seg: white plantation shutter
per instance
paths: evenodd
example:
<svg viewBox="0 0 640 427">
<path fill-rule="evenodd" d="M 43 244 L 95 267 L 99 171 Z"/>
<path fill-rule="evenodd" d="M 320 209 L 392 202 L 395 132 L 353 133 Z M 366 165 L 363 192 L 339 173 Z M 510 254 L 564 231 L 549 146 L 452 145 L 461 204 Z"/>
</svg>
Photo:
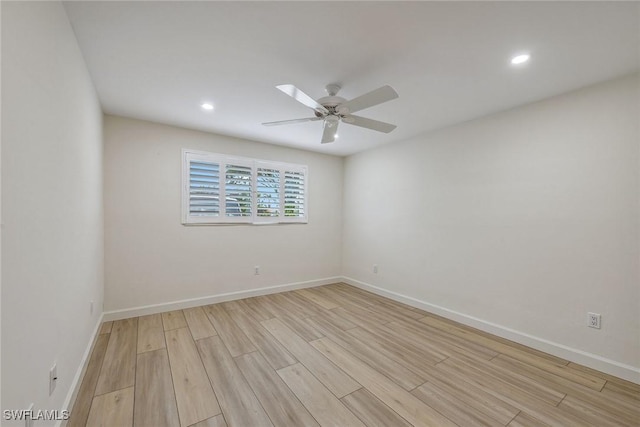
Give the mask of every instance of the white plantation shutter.
<svg viewBox="0 0 640 427">
<path fill-rule="evenodd" d="M 239 160 L 229 160 L 225 165 L 225 216 L 229 222 L 246 222 L 252 218 L 253 214 L 253 168 L 251 162 L 246 162 Z"/>
<path fill-rule="evenodd" d="M 220 215 L 220 174 L 219 176 L 220 164 L 194 160 L 189 163 L 189 214 L 194 216 L 205 217 L 216 217 Z"/>
<path fill-rule="evenodd" d="M 284 177 L 284 216 L 291 221 L 298 219 L 306 218 L 306 174 L 304 170 L 293 171 L 285 170 Z"/>
<path fill-rule="evenodd" d="M 236 158 L 218 154 L 183 150 L 183 224 L 194 224 L 250 223 L 259 224 L 300 222 L 307 223 L 307 170 L 306 166 L 243 158 Z"/>
<path fill-rule="evenodd" d="M 281 185 L 280 180 L 281 174 L 280 170 L 271 168 L 267 167 L 257 167 L 256 178 L 256 212 L 258 217 L 276 218 L 280 216 L 281 206 Z"/>
</svg>

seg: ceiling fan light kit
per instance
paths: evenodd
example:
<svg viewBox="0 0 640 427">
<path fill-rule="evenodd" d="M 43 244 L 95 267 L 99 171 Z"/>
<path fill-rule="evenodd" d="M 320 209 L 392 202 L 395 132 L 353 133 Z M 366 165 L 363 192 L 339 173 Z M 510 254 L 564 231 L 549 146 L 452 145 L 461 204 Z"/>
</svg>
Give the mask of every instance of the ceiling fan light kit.
<svg viewBox="0 0 640 427">
<path fill-rule="evenodd" d="M 290 83 L 276 86 L 281 91 L 314 111 L 315 117 L 262 123 L 266 126 L 280 125 L 323 120 L 323 127 L 322 144 L 335 142 L 338 126 L 341 121 L 345 123 L 381 132 L 388 133 L 395 129 L 395 125 L 354 115 L 352 113 L 398 98 L 398 94 L 392 87 L 387 85 L 350 100 L 349 101 L 337 95 L 341 88 L 338 84 L 328 84 L 325 89 L 328 96 L 315 100 Z"/>
<path fill-rule="evenodd" d="M 327 116 L 324 120 L 324 126 L 327 127 L 332 127 L 337 126 L 340 120 L 337 116 Z"/>
</svg>

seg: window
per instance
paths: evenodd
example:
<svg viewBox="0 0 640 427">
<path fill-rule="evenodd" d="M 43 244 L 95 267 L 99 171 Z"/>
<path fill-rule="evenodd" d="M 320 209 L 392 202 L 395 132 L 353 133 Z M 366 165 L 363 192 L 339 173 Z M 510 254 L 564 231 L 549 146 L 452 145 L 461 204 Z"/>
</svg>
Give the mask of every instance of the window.
<svg viewBox="0 0 640 427">
<path fill-rule="evenodd" d="M 182 219 L 183 224 L 260 223 L 307 223 L 307 166 L 236 157 L 189 150 L 183 150 Z"/>
</svg>

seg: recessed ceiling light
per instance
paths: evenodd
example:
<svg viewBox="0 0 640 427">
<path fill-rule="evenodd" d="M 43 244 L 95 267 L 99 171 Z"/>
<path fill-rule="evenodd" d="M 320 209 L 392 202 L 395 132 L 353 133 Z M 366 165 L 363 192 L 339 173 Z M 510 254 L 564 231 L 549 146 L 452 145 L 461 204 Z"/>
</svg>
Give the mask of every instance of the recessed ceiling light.
<svg viewBox="0 0 640 427">
<path fill-rule="evenodd" d="M 214 109 L 213 105 L 209 103 L 203 103 L 202 105 L 201 103 L 201 108 L 205 110 L 210 111 Z"/>
<path fill-rule="evenodd" d="M 335 139 L 338 139 L 339 137 L 339 135 L 337 134 L 335 134 Z"/>
<path fill-rule="evenodd" d="M 516 65 L 522 64 L 530 60 L 530 55 L 528 54 L 519 54 L 521 55 L 514 56 L 511 60 L 511 64 Z"/>
</svg>

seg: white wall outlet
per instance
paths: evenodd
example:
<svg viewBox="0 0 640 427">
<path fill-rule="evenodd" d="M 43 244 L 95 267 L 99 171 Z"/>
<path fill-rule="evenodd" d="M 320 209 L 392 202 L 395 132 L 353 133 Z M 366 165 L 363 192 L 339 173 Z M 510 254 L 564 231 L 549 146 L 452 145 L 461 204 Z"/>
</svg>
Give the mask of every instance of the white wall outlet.
<svg viewBox="0 0 640 427">
<path fill-rule="evenodd" d="M 57 371 L 57 364 L 54 364 L 50 370 L 49 375 L 49 395 L 51 395 L 54 391 L 56 387 L 58 378 Z"/>
<path fill-rule="evenodd" d="M 260 266 L 255 266 L 254 269 L 254 275 L 260 275 Z"/>
<path fill-rule="evenodd" d="M 596 313 L 593 313 L 589 312 L 588 314 L 587 323 L 589 327 L 599 329 L 601 328 L 601 315 Z"/>
<path fill-rule="evenodd" d="M 379 265 L 375 264 L 373 266 L 373 273 L 377 274 L 378 272 L 378 266 Z"/>
</svg>

